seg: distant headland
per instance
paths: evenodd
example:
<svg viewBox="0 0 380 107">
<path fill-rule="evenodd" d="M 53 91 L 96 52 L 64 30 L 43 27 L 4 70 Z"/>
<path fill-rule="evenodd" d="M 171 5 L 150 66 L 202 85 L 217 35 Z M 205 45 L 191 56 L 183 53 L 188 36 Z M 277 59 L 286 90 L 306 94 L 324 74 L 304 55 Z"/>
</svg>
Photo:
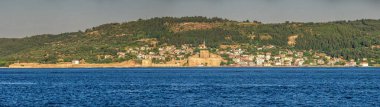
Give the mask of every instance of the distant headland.
<svg viewBox="0 0 380 107">
<path fill-rule="evenodd" d="M 251 21 L 249 20 L 241 22 L 218 18 L 210 18 L 198 16 L 192 17 L 165 17 L 134 21 L 123 23 L 115 23 L 105 24 L 82 31 L 64 33 L 56 35 L 45 34 L 22 38 L 0 38 L 0 66 L 12 68 L 112 68 L 135 67 L 354 67 L 359 66 L 363 67 L 376 66 L 380 66 L 380 20 L 367 19 L 351 21 L 339 21 L 320 23 L 289 22 L 274 24 L 264 24 L 258 21 Z"/>
</svg>

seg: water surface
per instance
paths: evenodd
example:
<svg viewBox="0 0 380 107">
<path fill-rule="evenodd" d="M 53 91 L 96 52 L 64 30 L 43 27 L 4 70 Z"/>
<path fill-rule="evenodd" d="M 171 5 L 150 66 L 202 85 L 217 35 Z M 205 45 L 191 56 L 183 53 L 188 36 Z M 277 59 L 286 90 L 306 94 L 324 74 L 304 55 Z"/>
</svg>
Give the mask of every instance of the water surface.
<svg viewBox="0 0 380 107">
<path fill-rule="evenodd" d="M 130 68 L 128 69 L 0 69 L 0 106 L 211 106 L 306 106 L 380 106 L 380 68 Z"/>
</svg>

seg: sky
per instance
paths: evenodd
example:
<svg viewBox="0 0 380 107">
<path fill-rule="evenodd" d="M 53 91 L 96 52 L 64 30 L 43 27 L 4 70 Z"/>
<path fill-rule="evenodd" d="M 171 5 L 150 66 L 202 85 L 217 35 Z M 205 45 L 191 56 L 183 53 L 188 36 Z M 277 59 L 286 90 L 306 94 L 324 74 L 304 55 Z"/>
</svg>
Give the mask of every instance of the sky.
<svg viewBox="0 0 380 107">
<path fill-rule="evenodd" d="M 219 17 L 240 21 L 247 20 L 255 20 L 267 23 L 279 23 L 287 21 L 304 22 L 324 22 L 340 20 L 373 19 L 380 19 L 380 0 L 0 0 L 0 38 L 17 38 L 42 34 L 57 34 L 67 32 L 73 32 L 97 26 L 105 23 L 133 21 L 140 18 L 145 19 L 155 17 L 172 16 L 176 17 L 187 16 L 196 16 Z"/>
</svg>

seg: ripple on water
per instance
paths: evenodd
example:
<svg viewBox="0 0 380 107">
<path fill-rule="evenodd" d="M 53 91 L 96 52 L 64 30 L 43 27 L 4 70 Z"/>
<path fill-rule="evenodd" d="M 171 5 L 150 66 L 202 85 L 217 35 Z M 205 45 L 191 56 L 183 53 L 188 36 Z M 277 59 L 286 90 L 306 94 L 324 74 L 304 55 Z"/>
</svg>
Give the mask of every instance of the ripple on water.
<svg viewBox="0 0 380 107">
<path fill-rule="evenodd" d="M 38 83 L 28 82 L 0 82 L 0 85 L 34 85 Z"/>
</svg>

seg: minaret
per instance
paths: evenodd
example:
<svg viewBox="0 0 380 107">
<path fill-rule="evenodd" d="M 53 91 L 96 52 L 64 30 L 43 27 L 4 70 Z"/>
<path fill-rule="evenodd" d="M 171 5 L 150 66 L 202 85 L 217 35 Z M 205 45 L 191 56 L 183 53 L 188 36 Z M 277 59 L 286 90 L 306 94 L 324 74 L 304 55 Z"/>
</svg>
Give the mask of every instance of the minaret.
<svg viewBox="0 0 380 107">
<path fill-rule="evenodd" d="M 199 46 L 201 50 L 202 49 L 207 49 L 206 42 L 204 41 L 202 42 L 204 43 Z"/>
</svg>

